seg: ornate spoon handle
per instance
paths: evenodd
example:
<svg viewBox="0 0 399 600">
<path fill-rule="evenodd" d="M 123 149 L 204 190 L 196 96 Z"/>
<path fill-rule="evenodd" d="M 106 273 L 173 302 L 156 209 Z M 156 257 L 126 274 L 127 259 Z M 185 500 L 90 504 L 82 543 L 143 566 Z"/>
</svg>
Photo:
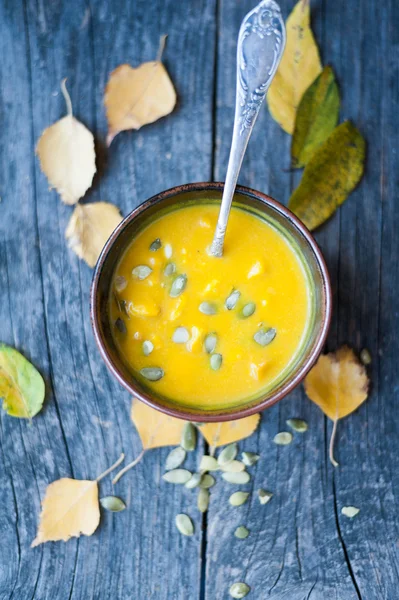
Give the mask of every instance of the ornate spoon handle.
<svg viewBox="0 0 399 600">
<path fill-rule="evenodd" d="M 274 76 L 283 53 L 285 45 L 285 29 L 279 6 L 274 0 L 262 0 L 253 10 L 246 15 L 241 25 L 238 38 L 237 53 L 237 78 L 236 101 L 233 135 L 224 189 L 219 216 L 213 241 L 208 254 L 219 257 L 223 255 L 223 247 L 227 224 L 238 176 L 249 139 L 263 100 Z"/>
</svg>

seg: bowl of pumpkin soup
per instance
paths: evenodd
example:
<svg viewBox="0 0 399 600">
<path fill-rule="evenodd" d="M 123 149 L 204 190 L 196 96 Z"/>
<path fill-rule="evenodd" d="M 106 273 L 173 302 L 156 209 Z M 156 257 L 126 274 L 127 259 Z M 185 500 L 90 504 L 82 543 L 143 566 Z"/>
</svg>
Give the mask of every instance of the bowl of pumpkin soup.
<svg viewBox="0 0 399 600">
<path fill-rule="evenodd" d="M 145 202 L 131 212 L 114 231 L 103 250 L 95 270 L 91 293 L 91 314 L 95 337 L 102 356 L 112 373 L 131 394 L 153 407 L 173 416 L 196 421 L 220 421 L 240 418 L 260 411 L 281 399 L 299 383 L 317 359 L 326 338 L 331 314 L 331 290 L 325 262 L 313 238 L 304 225 L 285 207 L 261 192 L 237 186 L 227 230 L 223 258 L 210 256 L 208 250 L 213 238 L 223 190 L 223 183 L 196 183 L 167 190 Z"/>
</svg>

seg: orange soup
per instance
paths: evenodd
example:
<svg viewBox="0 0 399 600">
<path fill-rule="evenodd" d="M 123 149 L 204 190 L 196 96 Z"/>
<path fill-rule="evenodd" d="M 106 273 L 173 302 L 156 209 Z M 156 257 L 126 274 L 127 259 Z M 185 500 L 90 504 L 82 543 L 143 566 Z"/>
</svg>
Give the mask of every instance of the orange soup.
<svg viewBox="0 0 399 600">
<path fill-rule="evenodd" d="M 110 298 L 110 317 L 115 343 L 129 369 L 145 386 L 176 404 L 209 410 L 238 405 L 271 389 L 297 358 L 306 335 L 311 307 L 308 277 L 294 246 L 274 225 L 238 208 L 232 208 L 222 259 L 213 257 L 206 252 L 212 241 L 218 214 L 218 205 L 184 206 L 161 216 L 137 234 L 123 255 L 115 271 Z"/>
</svg>

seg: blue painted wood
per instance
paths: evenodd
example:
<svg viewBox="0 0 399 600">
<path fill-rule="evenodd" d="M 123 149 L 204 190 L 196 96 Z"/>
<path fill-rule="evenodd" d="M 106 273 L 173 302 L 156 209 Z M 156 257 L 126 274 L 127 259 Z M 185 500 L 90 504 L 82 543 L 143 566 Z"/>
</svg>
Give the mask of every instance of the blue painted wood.
<svg viewBox="0 0 399 600">
<path fill-rule="evenodd" d="M 327 448 L 331 425 L 299 389 L 263 415 L 261 428 L 240 447 L 262 454 L 248 489 L 263 487 L 275 493 L 269 505 L 260 506 L 255 496 L 243 508 L 230 509 L 227 500 L 234 488 L 225 483 L 213 489 L 210 512 L 202 524 L 196 512 L 193 492 L 159 483 L 167 450 L 150 451 L 136 469 L 120 481 L 115 491 L 128 502 L 128 510 L 118 515 L 103 514 L 99 530 L 92 537 L 30 549 L 46 484 L 62 476 L 95 477 L 124 451 L 131 460 L 141 448 L 129 419 L 130 399 L 107 373 L 94 345 L 88 314 L 88 294 L 92 271 L 67 249 L 63 235 L 71 212 L 48 187 L 32 151 L 41 131 L 65 113 L 58 82 L 67 77 L 76 116 L 90 127 L 96 136 L 99 172 L 86 200 L 107 200 L 119 205 L 123 214 L 154 193 L 182 182 L 225 178 L 234 107 L 236 37 L 240 21 L 254 1 L 196 0 L 186 4 L 165 0 L 114 0 L 36 3 L 32 0 L 5 0 L 0 5 L 0 117 L 0 167 L 0 339 L 19 348 L 44 374 L 48 391 L 45 408 L 31 425 L 0 414 L 0 599 L 90 599 L 225 600 L 232 581 L 245 579 L 253 590 L 248 598 L 280 600 L 395 600 L 398 596 L 398 475 L 395 462 L 398 451 L 398 424 L 395 413 L 399 392 L 397 370 L 399 314 L 397 304 L 399 273 L 396 262 L 399 254 L 398 159 L 399 6 L 395 0 L 341 3 L 312 0 L 313 24 L 324 62 L 333 65 L 341 86 L 342 118 L 352 118 L 368 140 L 367 171 L 362 184 L 337 214 L 315 234 L 327 259 L 333 283 L 335 308 L 328 349 L 346 342 L 359 350 L 366 345 L 372 353 L 372 393 L 366 404 L 339 425 L 337 455 L 341 467 L 334 470 L 328 461 Z M 164 58 L 180 97 L 174 114 L 137 132 L 122 133 L 107 151 L 104 145 L 106 122 L 101 98 L 110 71 L 123 61 L 135 65 L 155 57 L 161 33 L 169 34 Z M 240 181 L 268 193 L 285 203 L 299 176 L 288 171 L 290 140 L 264 109 L 249 146 Z M 272 438 L 292 415 L 307 419 L 310 430 L 284 449 L 274 446 Z M 181 538 L 173 526 L 175 513 L 187 510 L 197 523 L 194 539 Z M 342 505 L 356 505 L 362 510 L 352 522 L 341 515 Z M 242 523 L 252 531 L 247 541 L 237 540 L 232 531 Z M 103 494 L 113 493 L 109 480 L 100 485 Z M 282 0 L 285 16 L 294 2 Z"/>
</svg>

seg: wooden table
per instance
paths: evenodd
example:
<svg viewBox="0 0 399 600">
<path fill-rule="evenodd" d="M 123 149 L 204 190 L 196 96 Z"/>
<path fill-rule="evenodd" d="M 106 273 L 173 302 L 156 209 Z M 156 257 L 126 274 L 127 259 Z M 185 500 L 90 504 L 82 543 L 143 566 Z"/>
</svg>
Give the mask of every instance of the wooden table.
<svg viewBox="0 0 399 600">
<path fill-rule="evenodd" d="M 335 309 L 327 349 L 348 343 L 358 350 L 366 346 L 373 356 L 371 397 L 353 416 L 340 423 L 336 454 L 341 467 L 334 469 L 328 461 L 327 447 L 332 425 L 299 389 L 263 415 L 260 429 L 241 447 L 262 453 L 250 488 L 267 487 L 276 494 L 268 506 L 260 506 L 255 496 L 240 512 L 228 508 L 229 484 L 217 484 L 208 515 L 201 521 L 192 492 L 159 481 L 168 449 L 150 451 L 139 466 L 118 483 L 117 493 L 127 501 L 129 509 L 119 515 L 103 514 L 99 529 L 93 536 L 31 548 L 46 485 L 59 477 L 94 478 L 124 451 L 129 461 L 140 452 L 140 441 L 129 419 L 131 399 L 111 377 L 100 358 L 90 329 L 88 297 L 92 271 L 68 249 L 63 236 L 71 211 L 48 186 L 33 151 L 41 130 L 65 114 L 59 84 L 67 76 L 75 114 L 96 134 L 99 173 L 87 201 L 105 200 L 118 204 L 123 214 L 162 189 L 190 181 L 223 180 L 229 151 L 235 90 L 235 50 L 238 25 L 255 0 L 131 0 L 63 1 L 2 0 L 0 13 L 0 162 L 0 339 L 20 349 L 44 374 L 48 391 L 44 409 L 30 424 L 1 414 L 0 451 L 0 599 L 225 600 L 232 582 L 243 579 L 252 587 L 251 600 L 394 600 L 399 598 L 397 505 L 399 436 L 398 400 L 399 342 L 399 203 L 398 199 L 399 97 L 399 3 L 395 0 L 312 1 L 313 24 L 324 63 L 333 65 L 341 86 L 342 119 L 352 119 L 368 141 L 367 171 L 360 186 L 336 215 L 315 234 L 325 255 L 332 278 Z M 140 131 L 120 134 L 108 151 L 105 147 L 106 122 L 102 95 L 110 71 L 124 61 L 134 65 L 155 58 L 162 33 L 169 33 L 164 59 L 178 92 L 178 106 L 172 115 Z M 288 169 L 290 140 L 263 108 L 243 165 L 240 181 L 286 202 L 299 177 Z M 293 415 L 307 419 L 310 431 L 288 447 L 276 447 L 271 440 Z M 184 510 L 195 518 L 196 534 L 192 539 L 179 535 L 174 525 L 175 514 Z M 237 540 L 231 532 L 244 522 L 252 532 L 247 541 Z M 362 510 L 353 521 L 341 515 L 343 505 L 355 505 Z M 113 493 L 109 479 L 101 484 L 101 494 Z M 281 1 L 285 17 L 294 3 L 290 0 Z"/>
</svg>

